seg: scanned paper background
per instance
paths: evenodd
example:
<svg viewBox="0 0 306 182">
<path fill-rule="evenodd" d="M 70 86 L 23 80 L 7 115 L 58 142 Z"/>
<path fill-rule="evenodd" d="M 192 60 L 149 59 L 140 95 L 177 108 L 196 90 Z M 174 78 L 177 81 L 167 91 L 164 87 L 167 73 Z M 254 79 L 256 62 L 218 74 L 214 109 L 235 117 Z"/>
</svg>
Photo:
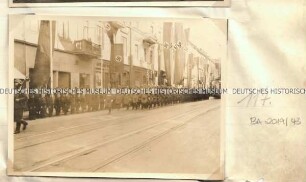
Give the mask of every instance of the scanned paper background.
<svg viewBox="0 0 306 182">
<path fill-rule="evenodd" d="M 91 11 L 79 8 L 62 10 L 58 8 L 52 9 L 14 9 L 9 11 L 13 13 L 23 13 L 27 12 L 73 14 L 92 12 L 98 14 L 112 15 L 115 11 L 117 16 L 127 15 L 132 16 L 206 16 L 218 18 L 229 18 L 229 58 L 227 66 L 227 87 L 306 87 L 305 24 L 305 0 L 294 0 L 290 1 L 284 0 L 233 0 L 230 10 L 222 9 L 184 8 L 180 9 L 144 9 L 126 10 L 122 9 L 113 10 L 102 8 L 95 8 Z M 236 96 L 228 96 L 226 111 L 226 171 L 227 181 L 257 181 L 261 179 L 274 182 L 287 181 L 305 181 L 306 162 L 305 157 L 306 130 L 305 123 L 306 99 L 304 95 L 296 96 L 280 95 L 271 97 L 271 104 L 264 107 L 246 107 L 245 103 L 237 104 L 245 95 Z M 1 181 L 29 181 L 33 180 L 40 181 L 63 181 L 63 179 L 39 178 L 9 178 L 5 177 L 7 150 L 7 101 L 5 96 L 0 95 L 1 101 L 0 111 L 1 141 L 0 147 L 1 155 Z M 7 3 L 2 1 L 1 6 L 1 30 L 1 54 L 0 71 L 1 75 L 0 86 L 7 87 L 7 70 L 8 66 L 7 31 L 8 12 Z M 302 124 L 298 126 L 250 126 L 250 117 L 301 117 Z M 76 181 L 76 179 L 65 179 L 65 181 Z M 81 179 L 77 181 L 87 181 L 88 179 Z"/>
<path fill-rule="evenodd" d="M 137 1 L 123 0 L 120 1 L 116 0 L 110 1 L 108 0 L 104 2 L 102 1 L 96 0 L 96 2 L 92 1 L 85 1 L 81 2 L 77 0 L 74 1 L 72 0 L 65 3 L 55 3 L 60 1 L 56 0 L 52 0 L 48 1 L 44 0 L 34 0 L 35 3 L 28 3 L 32 2 L 29 0 L 22 0 L 17 3 L 13 0 L 9 0 L 9 6 L 14 7 L 44 7 L 53 6 L 57 7 L 64 6 L 80 6 L 78 7 L 87 6 L 85 7 L 94 6 L 117 6 L 124 7 L 129 6 L 127 7 L 133 6 L 144 7 L 149 6 L 158 7 L 162 6 L 169 7 L 173 6 L 173 2 L 174 0 L 164 1 L 166 0 L 150 1 L 143 1 L 135 0 Z M 204 6 L 211 7 L 228 7 L 230 4 L 230 0 L 216 0 L 218 1 L 211 0 L 207 0 L 199 1 L 197 0 L 193 1 L 190 0 L 186 1 L 176 1 L 174 6 L 181 7 L 187 6 L 192 7 L 190 6 L 199 7 L 206 7 Z M 39 3 L 37 2 L 52 2 L 54 3 Z M 27 3 L 20 3 L 22 2 L 27 2 Z"/>
</svg>

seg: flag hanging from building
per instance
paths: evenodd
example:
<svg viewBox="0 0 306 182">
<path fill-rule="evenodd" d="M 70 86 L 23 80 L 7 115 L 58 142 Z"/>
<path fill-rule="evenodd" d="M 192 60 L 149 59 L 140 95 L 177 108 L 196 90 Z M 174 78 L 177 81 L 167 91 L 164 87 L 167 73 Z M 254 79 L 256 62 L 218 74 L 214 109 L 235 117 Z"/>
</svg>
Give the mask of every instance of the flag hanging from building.
<svg viewBox="0 0 306 182">
<path fill-rule="evenodd" d="M 220 63 L 215 63 L 216 73 L 218 76 L 219 78 L 221 75 L 221 68 Z"/>
<path fill-rule="evenodd" d="M 175 23 L 175 45 L 176 49 L 175 56 L 175 60 L 174 79 L 174 83 L 178 85 L 181 85 L 183 82 L 183 77 L 185 66 L 185 53 L 184 49 L 185 45 L 185 37 L 183 29 L 183 24 L 181 23 Z"/>
<path fill-rule="evenodd" d="M 124 61 L 123 48 L 123 44 L 113 44 L 111 49 L 112 53 L 111 54 L 110 71 L 112 73 L 123 73 L 124 71 Z"/>
<path fill-rule="evenodd" d="M 184 33 L 185 31 L 185 42 L 186 40 L 185 44 L 186 42 L 185 46 L 187 47 L 189 41 L 190 29 L 191 28 L 185 29 Z"/>
<path fill-rule="evenodd" d="M 34 88 L 50 87 L 51 83 L 51 66 L 52 54 L 54 45 L 55 37 L 55 22 L 48 21 L 43 19 L 40 23 L 40 28 L 36 53 L 35 62 L 33 72 L 30 79 L 31 83 L 31 87 Z"/>
<path fill-rule="evenodd" d="M 119 28 L 114 26 L 114 22 L 105 22 L 104 27 L 104 31 L 105 29 L 106 33 L 108 36 L 110 40 L 111 44 L 114 44 L 114 37 L 116 34 L 118 30 L 118 29 Z"/>
<path fill-rule="evenodd" d="M 215 68 L 218 70 L 220 70 L 220 63 L 215 63 Z"/>
<path fill-rule="evenodd" d="M 200 58 L 199 57 L 195 57 L 194 60 L 194 66 L 196 66 L 196 71 L 197 79 L 196 77 L 197 82 L 196 80 L 197 86 L 199 84 L 200 80 L 200 72 L 199 74 L 200 70 L 199 71 Z"/>
<path fill-rule="evenodd" d="M 194 65 L 193 64 L 194 62 L 193 61 L 194 57 L 193 59 L 193 54 L 191 54 L 193 53 L 189 54 L 188 61 L 187 78 L 187 84 L 189 89 L 191 86 L 192 74 L 192 70 Z"/>
<path fill-rule="evenodd" d="M 111 44 L 115 43 L 114 42 L 114 32 L 115 32 L 113 28 L 110 23 L 111 22 L 106 22 L 104 25 L 104 29 L 105 29 L 108 36 L 110 40 Z"/>
<path fill-rule="evenodd" d="M 163 32 L 164 50 L 164 61 L 165 65 L 166 77 L 168 84 L 171 84 L 171 58 L 172 40 L 172 25 L 174 25 L 170 22 L 164 22 L 163 27 Z"/>
</svg>

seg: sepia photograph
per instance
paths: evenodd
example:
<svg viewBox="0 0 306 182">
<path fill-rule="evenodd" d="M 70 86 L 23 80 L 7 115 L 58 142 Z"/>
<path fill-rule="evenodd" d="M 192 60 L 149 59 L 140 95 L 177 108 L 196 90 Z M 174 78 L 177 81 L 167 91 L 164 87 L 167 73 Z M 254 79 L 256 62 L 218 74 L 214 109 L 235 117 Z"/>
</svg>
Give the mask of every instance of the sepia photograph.
<svg viewBox="0 0 306 182">
<path fill-rule="evenodd" d="M 210 6 L 225 7 L 230 5 L 230 0 L 10 0 L 10 7 L 29 7 L 34 6 L 38 7 L 43 6 L 147 6 L 201 6 Z"/>
<path fill-rule="evenodd" d="M 223 82 L 221 78 L 227 53 L 227 31 L 228 23 L 227 19 L 193 18 L 186 19 L 164 18 L 122 18 L 21 15 L 10 15 L 10 66 L 9 73 L 14 94 L 10 94 L 9 105 L 9 154 L 8 175 L 43 176 L 104 177 L 224 180 L 224 123 L 222 105 L 224 98 L 221 91 Z"/>
</svg>

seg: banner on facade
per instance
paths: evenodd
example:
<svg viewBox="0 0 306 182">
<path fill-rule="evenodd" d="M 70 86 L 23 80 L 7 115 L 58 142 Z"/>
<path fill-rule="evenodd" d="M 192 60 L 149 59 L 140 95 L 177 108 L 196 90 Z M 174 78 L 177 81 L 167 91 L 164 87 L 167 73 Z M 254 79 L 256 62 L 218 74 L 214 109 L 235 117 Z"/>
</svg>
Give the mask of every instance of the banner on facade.
<svg viewBox="0 0 306 182">
<path fill-rule="evenodd" d="M 194 64 L 192 65 L 196 66 L 196 80 L 197 86 L 199 84 L 200 80 L 200 69 L 199 71 L 200 58 L 199 57 L 195 57 L 194 60 Z"/>
<path fill-rule="evenodd" d="M 34 67 L 33 72 L 30 76 L 30 83 L 31 87 L 36 88 L 46 87 L 50 87 L 51 81 L 51 60 L 54 44 L 55 26 L 55 22 L 42 20 L 41 22 L 40 20 L 40 28 L 38 40 L 38 44 L 36 54 Z"/>
<path fill-rule="evenodd" d="M 171 50 L 173 45 L 172 44 L 172 28 L 173 24 L 170 22 L 166 22 L 164 23 L 163 24 L 163 31 L 164 49 L 164 59 L 166 75 L 167 83 L 170 84 L 171 84 Z"/>
<path fill-rule="evenodd" d="M 112 51 L 111 56 L 110 69 L 111 73 L 123 73 L 124 71 L 124 61 L 123 48 L 123 44 L 113 44 L 112 46 L 111 53 Z"/>
<path fill-rule="evenodd" d="M 188 87 L 191 87 L 192 73 L 193 65 L 194 67 L 193 61 L 194 57 L 193 59 L 193 54 L 191 54 L 193 53 L 189 54 L 188 61 L 187 78 L 187 83 Z"/>
<path fill-rule="evenodd" d="M 175 59 L 174 80 L 174 84 L 179 85 L 183 84 L 183 77 L 185 65 L 185 50 L 184 52 L 185 44 L 185 38 L 183 28 L 183 24 L 181 23 L 175 23 Z"/>
</svg>

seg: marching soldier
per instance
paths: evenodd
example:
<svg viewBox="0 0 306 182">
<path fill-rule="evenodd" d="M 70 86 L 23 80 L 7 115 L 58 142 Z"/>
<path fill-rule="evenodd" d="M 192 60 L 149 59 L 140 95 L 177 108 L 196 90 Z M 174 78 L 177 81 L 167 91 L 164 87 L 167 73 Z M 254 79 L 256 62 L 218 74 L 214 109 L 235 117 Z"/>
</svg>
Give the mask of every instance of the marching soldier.
<svg viewBox="0 0 306 182">
<path fill-rule="evenodd" d="M 28 103 L 29 116 L 29 120 L 35 120 L 36 118 L 36 111 L 35 104 L 36 106 L 35 101 L 34 94 L 30 94 L 29 96 Z"/>
<path fill-rule="evenodd" d="M 81 95 L 82 94 L 78 93 L 75 99 L 75 106 L 77 107 L 75 107 L 77 114 L 80 110 L 81 106 Z"/>
<path fill-rule="evenodd" d="M 161 106 L 165 106 L 166 102 L 166 98 L 165 94 L 161 94 L 160 97 L 160 104 Z"/>
<path fill-rule="evenodd" d="M 153 98 L 151 94 L 148 94 L 147 97 L 148 103 L 147 104 L 147 108 L 150 109 L 152 108 Z"/>
<path fill-rule="evenodd" d="M 34 118 L 39 118 L 40 114 L 40 106 L 39 101 L 40 103 L 39 99 L 40 101 L 40 95 L 39 94 L 35 94 L 34 97 L 34 110 L 35 108 L 34 113 Z"/>
<path fill-rule="evenodd" d="M 48 116 L 51 117 L 53 116 L 54 102 L 52 94 L 47 94 L 46 97 L 46 105 Z"/>
<path fill-rule="evenodd" d="M 24 109 L 26 105 L 27 100 L 27 96 L 23 93 L 19 93 L 19 90 L 18 92 L 14 94 L 14 120 L 16 123 L 16 128 L 14 134 L 16 134 L 20 133 L 20 128 L 22 124 L 23 126 L 23 130 L 25 130 L 28 124 L 27 122 L 23 120 L 23 115 Z M 18 79 L 14 80 L 14 85 L 15 89 L 20 89 L 22 86 L 22 81 Z"/>
<path fill-rule="evenodd" d="M 155 94 L 155 105 L 156 109 L 157 107 L 161 107 L 161 99 L 159 94 Z"/>
<path fill-rule="evenodd" d="M 105 101 L 105 106 L 108 110 L 109 111 L 108 114 L 111 114 L 112 106 L 114 100 L 112 95 L 108 94 L 107 96 L 106 94 Z"/>
<path fill-rule="evenodd" d="M 63 94 L 61 97 L 61 101 L 62 109 L 65 115 L 67 115 L 67 114 L 69 110 L 69 104 L 70 106 L 69 102 L 69 98 L 68 94 Z"/>
<path fill-rule="evenodd" d="M 86 100 L 85 93 L 81 95 L 81 108 L 82 112 L 86 112 L 87 108 L 87 104 Z"/>
<path fill-rule="evenodd" d="M 152 107 L 155 107 L 155 109 L 158 105 L 158 95 L 156 94 L 154 94 L 152 95 L 153 99 Z"/>
<path fill-rule="evenodd" d="M 99 103 L 100 103 L 99 99 L 99 95 L 98 94 L 94 94 L 91 96 L 92 102 L 92 110 L 94 111 L 98 111 L 99 107 Z"/>
<path fill-rule="evenodd" d="M 46 117 L 46 101 L 45 96 L 46 95 L 43 94 L 39 95 L 38 106 L 38 114 L 40 118 L 42 118 Z"/>
<path fill-rule="evenodd" d="M 133 94 L 135 95 L 132 95 L 132 109 L 135 110 L 133 109 L 137 110 L 138 109 L 139 101 L 139 96 L 137 94 Z"/>
<path fill-rule="evenodd" d="M 175 96 L 175 94 L 170 94 L 169 97 L 169 104 L 172 105 L 174 104 Z"/>
<path fill-rule="evenodd" d="M 70 100 L 71 110 L 71 114 L 74 114 L 76 110 L 76 98 L 74 93 L 71 93 L 69 98 Z"/>
<path fill-rule="evenodd" d="M 121 94 L 117 94 L 115 97 L 114 103 L 114 107 L 118 109 L 118 111 L 121 107 L 121 103 L 122 105 L 123 98 Z"/>
<path fill-rule="evenodd" d="M 92 111 L 93 106 L 92 108 L 93 105 L 92 100 L 92 94 L 88 93 L 85 95 L 87 106 L 87 111 Z"/>
<path fill-rule="evenodd" d="M 148 96 L 146 94 L 142 94 L 140 97 L 141 101 L 141 109 L 146 109 L 148 105 Z"/>
<path fill-rule="evenodd" d="M 100 110 L 103 110 L 104 108 L 104 102 L 105 98 L 104 94 L 101 94 L 99 95 L 100 99 L 99 97 L 100 105 Z"/>
<path fill-rule="evenodd" d="M 56 93 L 54 103 L 54 107 L 56 112 L 56 116 L 59 116 L 61 111 L 61 97 L 60 93 Z"/>
<path fill-rule="evenodd" d="M 123 100 L 123 107 L 126 107 L 128 111 L 131 103 L 131 96 L 129 94 L 125 94 L 127 95 L 124 95 Z"/>
</svg>

